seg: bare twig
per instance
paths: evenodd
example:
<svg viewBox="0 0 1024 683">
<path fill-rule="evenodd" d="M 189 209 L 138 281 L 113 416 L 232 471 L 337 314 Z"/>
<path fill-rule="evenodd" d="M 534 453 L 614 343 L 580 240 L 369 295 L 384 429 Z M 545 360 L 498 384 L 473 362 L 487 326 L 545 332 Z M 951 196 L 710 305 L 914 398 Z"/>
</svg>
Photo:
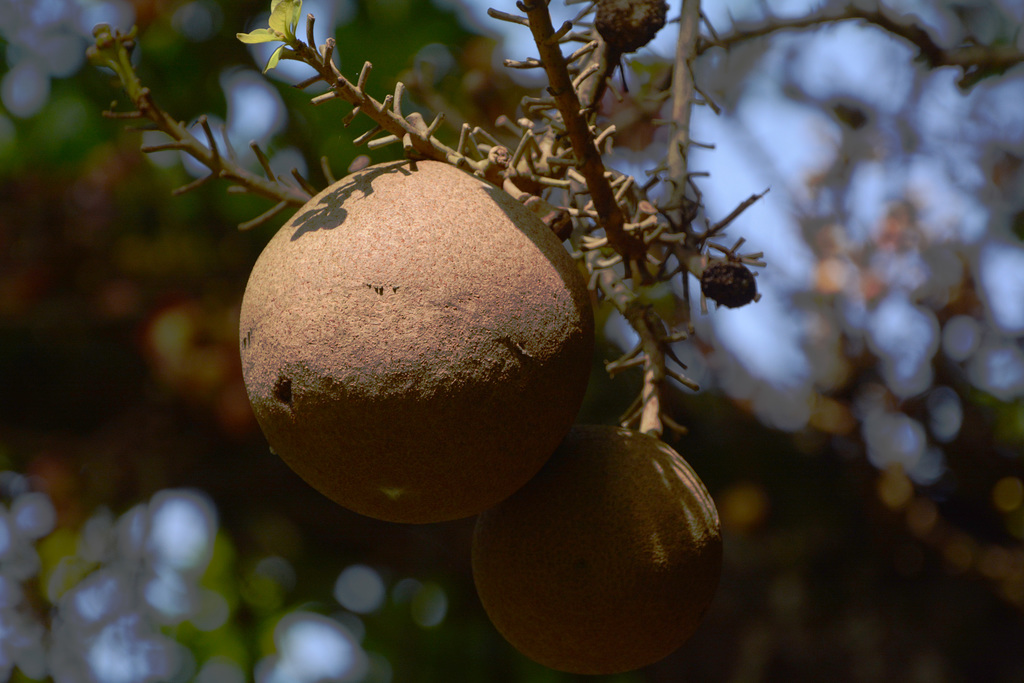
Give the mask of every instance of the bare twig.
<svg viewBox="0 0 1024 683">
<path fill-rule="evenodd" d="M 986 77 L 1003 73 L 1008 69 L 1024 62 L 1024 52 L 1012 45 L 986 46 L 972 43 L 951 48 L 942 48 L 932 37 L 930 33 L 919 25 L 906 21 L 900 16 L 880 5 L 873 9 L 862 9 L 852 4 L 840 10 L 824 9 L 795 19 L 778 19 L 753 25 L 738 25 L 732 33 L 701 40 L 697 49 L 697 55 L 715 47 L 728 49 L 743 42 L 782 31 L 804 29 L 842 21 L 859 20 L 878 27 L 906 41 L 917 48 L 921 60 L 931 68 L 950 66 L 959 68 L 963 74 L 958 83 L 961 88 L 967 89 Z"/>
<path fill-rule="evenodd" d="M 767 194 L 770 188 L 760 193 L 754 194 L 749 197 L 738 205 L 730 214 L 709 228 L 700 236 L 706 238 L 719 234 L 734 220 L 751 206 Z"/>
<path fill-rule="evenodd" d="M 372 120 L 384 135 L 379 144 L 386 144 L 398 140 L 405 141 L 407 149 L 417 157 L 447 162 L 480 174 L 482 170 L 482 162 L 464 155 L 461 151 L 451 148 L 433 136 L 443 119 L 438 119 L 429 127 L 419 127 L 401 113 L 404 83 L 398 82 L 394 93 L 380 102 L 368 94 L 366 87 L 372 66 L 368 61 L 364 64 L 354 84 L 343 76 L 332 60 L 335 43 L 334 38 L 328 38 L 318 50 L 313 43 L 308 44 L 297 37 L 286 43 L 287 48 L 280 58 L 300 61 L 312 67 L 318 73 L 318 79 L 328 85 L 329 91 L 311 99 L 315 105 L 335 99 L 341 99 L 354 105 L 353 111 L 342 120 L 346 126 L 360 113 Z M 307 79 L 299 85 L 307 86 L 312 83 Z M 310 14 L 306 22 L 311 23 L 313 19 Z M 306 34 L 312 36 L 311 25 Z"/>
<path fill-rule="evenodd" d="M 136 110 L 128 115 L 121 113 L 107 113 L 112 118 L 145 118 L 152 122 L 156 128 L 170 137 L 170 142 L 142 147 L 143 151 L 152 152 L 171 149 L 185 152 L 210 169 L 211 174 L 178 189 L 178 193 L 193 189 L 216 177 L 227 178 L 248 192 L 277 201 L 280 208 L 275 207 L 275 215 L 288 206 L 299 207 L 307 201 L 308 195 L 302 189 L 279 181 L 272 175 L 264 178 L 242 167 L 233 159 L 220 154 L 207 121 L 203 117 L 199 121 L 210 146 L 203 145 L 184 124 L 171 117 L 154 102 L 151 91 L 138 79 L 130 60 L 130 53 L 134 45 L 135 30 L 126 34 L 101 24 L 94 31 L 95 43 L 87 52 L 91 63 L 113 70 Z"/>
</svg>

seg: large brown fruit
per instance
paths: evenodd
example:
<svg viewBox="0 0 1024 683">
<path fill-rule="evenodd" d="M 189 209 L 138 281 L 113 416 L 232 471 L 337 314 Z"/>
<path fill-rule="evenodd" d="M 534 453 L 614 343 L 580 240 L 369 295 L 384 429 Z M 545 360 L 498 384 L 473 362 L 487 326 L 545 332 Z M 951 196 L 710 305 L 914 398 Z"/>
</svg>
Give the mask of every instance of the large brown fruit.
<svg viewBox="0 0 1024 683">
<path fill-rule="evenodd" d="M 479 516 L 474 534 L 472 560 L 475 583 L 484 608 L 499 632 L 525 655 L 551 668 L 582 674 L 612 674 L 642 667 L 668 655 L 692 635 L 714 596 L 721 570 L 722 550 L 719 519 L 714 503 L 699 478 L 679 455 L 659 439 L 633 431 L 609 426 L 575 427 L 538 475 L 510 498 Z"/>
<path fill-rule="evenodd" d="M 270 241 L 252 269 L 241 307 L 240 342 L 244 378 L 255 415 L 271 447 L 312 486 L 348 509 L 383 520 L 422 523 L 471 516 L 509 496 L 538 471 L 568 430 L 580 406 L 589 374 L 593 344 L 593 318 L 583 277 L 559 241 L 539 219 L 504 192 L 448 164 L 404 161 L 370 167 L 344 178 L 309 201 Z"/>
</svg>

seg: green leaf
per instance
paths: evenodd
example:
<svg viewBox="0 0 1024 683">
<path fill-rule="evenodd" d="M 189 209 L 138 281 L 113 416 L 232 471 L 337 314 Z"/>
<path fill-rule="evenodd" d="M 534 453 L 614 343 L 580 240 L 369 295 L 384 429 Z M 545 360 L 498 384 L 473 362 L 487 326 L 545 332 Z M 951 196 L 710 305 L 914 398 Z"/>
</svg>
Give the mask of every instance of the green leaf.
<svg viewBox="0 0 1024 683">
<path fill-rule="evenodd" d="M 269 21 L 270 28 L 277 31 L 285 36 L 286 41 L 294 40 L 295 36 L 295 30 L 298 24 L 301 12 L 302 0 L 273 0 L 271 14 Z"/>
<path fill-rule="evenodd" d="M 241 42 L 250 44 L 277 41 L 291 44 L 296 38 L 295 32 L 301 14 L 302 0 L 272 0 L 269 22 L 269 28 L 260 28 L 248 33 L 237 33 L 236 36 Z M 280 47 L 268 67 L 273 68 L 279 58 Z"/>
<path fill-rule="evenodd" d="M 302 7 L 302 0 L 293 0 L 292 5 L 292 11 L 291 26 L 296 29 L 301 19 Z"/>
<path fill-rule="evenodd" d="M 265 73 L 276 66 L 278 63 L 285 47 L 285 45 L 281 45 L 274 51 L 270 57 L 266 66 L 262 72 Z"/>
<path fill-rule="evenodd" d="M 282 35 L 270 29 L 265 28 L 261 28 L 248 33 L 237 33 L 236 36 L 241 42 L 250 44 L 277 41 L 284 39 Z"/>
</svg>

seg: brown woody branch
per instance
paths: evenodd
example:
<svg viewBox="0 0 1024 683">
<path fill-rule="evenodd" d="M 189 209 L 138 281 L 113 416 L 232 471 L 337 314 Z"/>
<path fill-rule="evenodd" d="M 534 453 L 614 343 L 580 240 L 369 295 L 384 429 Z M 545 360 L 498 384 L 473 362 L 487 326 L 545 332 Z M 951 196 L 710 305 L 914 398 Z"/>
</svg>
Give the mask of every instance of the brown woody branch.
<svg viewBox="0 0 1024 683">
<path fill-rule="evenodd" d="M 666 205 L 677 215 L 676 224 L 681 224 L 685 206 L 689 200 L 685 196 L 688 175 L 687 162 L 690 140 L 690 114 L 697 90 L 692 75 L 691 64 L 696 55 L 696 51 L 700 18 L 700 0 L 683 0 L 672 85 L 672 130 L 666 163 L 671 191 Z M 644 360 L 643 387 L 638 402 L 624 418 L 624 422 L 628 427 L 635 421 L 639 430 L 657 436 L 661 436 L 665 423 L 678 431 L 678 427 L 662 410 L 662 398 L 668 374 L 665 357 L 666 341 L 663 337 L 660 319 L 652 319 L 652 312 L 632 301 L 617 303 L 619 309 L 639 335 Z M 699 247 L 685 243 L 678 248 L 692 252 L 691 256 L 699 257 Z M 696 385 L 682 374 L 675 374 L 676 379 L 696 389 Z"/>
<path fill-rule="evenodd" d="M 540 53 L 540 58 L 549 81 L 548 89 L 560 113 L 579 165 L 576 170 L 584 177 L 595 209 L 612 247 L 632 264 L 642 263 L 647 247 L 642 240 L 626 232 L 624 226 L 626 221 L 623 211 L 615 199 L 615 193 L 606 175 L 606 169 L 584 113 L 560 46 L 559 37 L 553 27 L 546 3 L 542 0 L 530 0 L 517 3 L 518 8 L 527 13 L 527 22 Z"/>
<path fill-rule="evenodd" d="M 697 90 L 692 71 L 692 62 L 697 56 L 700 16 L 699 0 L 683 0 L 682 10 L 671 87 L 672 96 L 671 113 L 672 134 L 669 143 L 666 163 L 671 190 L 666 207 L 677 214 L 677 224 L 683 224 L 682 217 L 688 200 L 685 195 L 687 185 L 691 111 Z"/>
<path fill-rule="evenodd" d="M 851 5 L 841 10 L 825 9 L 800 18 L 785 20 L 777 20 L 755 25 L 741 25 L 728 35 L 701 39 L 697 48 L 697 55 L 715 47 L 727 49 L 743 42 L 782 31 L 810 28 L 826 24 L 855 20 L 874 25 L 904 40 L 918 49 L 918 58 L 931 68 L 950 66 L 960 68 L 963 74 L 958 84 L 962 88 L 969 88 L 986 77 L 1001 73 L 1012 67 L 1024 62 L 1024 52 L 1011 45 L 988 46 L 969 44 L 946 49 L 936 43 L 929 32 L 916 24 L 904 21 L 896 14 L 881 6 L 868 10 Z"/>
</svg>

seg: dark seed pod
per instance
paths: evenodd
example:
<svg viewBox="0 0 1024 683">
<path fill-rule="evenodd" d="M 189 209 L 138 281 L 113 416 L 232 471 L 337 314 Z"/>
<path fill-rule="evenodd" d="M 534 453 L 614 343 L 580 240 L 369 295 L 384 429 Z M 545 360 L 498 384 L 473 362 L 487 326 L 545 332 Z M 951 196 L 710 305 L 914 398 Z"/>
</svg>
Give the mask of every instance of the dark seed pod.
<svg viewBox="0 0 1024 683">
<path fill-rule="evenodd" d="M 701 290 L 706 297 L 721 305 L 731 308 L 739 307 L 750 303 L 757 295 L 756 281 L 753 274 L 747 267 L 740 263 L 732 261 L 716 261 L 706 268 L 701 278 Z"/>
<path fill-rule="evenodd" d="M 598 0 L 595 22 L 596 29 L 611 49 L 620 54 L 633 52 L 649 43 L 666 22 L 668 6 L 664 0 Z"/>
</svg>

